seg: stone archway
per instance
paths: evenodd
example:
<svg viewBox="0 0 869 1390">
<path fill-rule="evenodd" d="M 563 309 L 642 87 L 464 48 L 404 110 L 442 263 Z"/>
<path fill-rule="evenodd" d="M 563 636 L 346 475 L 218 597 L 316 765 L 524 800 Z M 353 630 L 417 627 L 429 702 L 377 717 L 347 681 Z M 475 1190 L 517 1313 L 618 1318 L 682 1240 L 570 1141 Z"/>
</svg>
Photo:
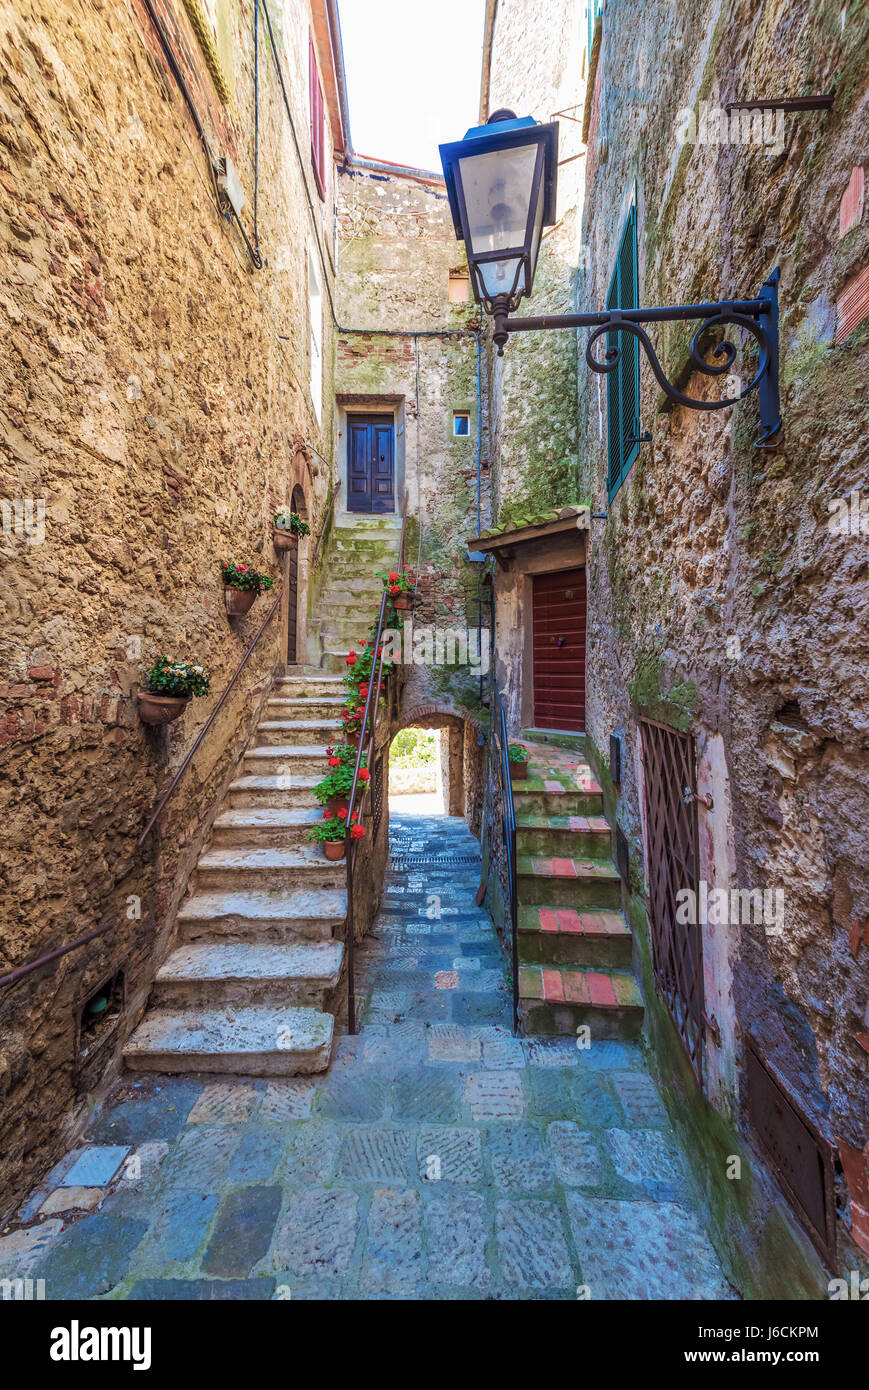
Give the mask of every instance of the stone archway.
<svg viewBox="0 0 869 1390">
<path fill-rule="evenodd" d="M 478 718 L 465 708 L 446 701 L 431 700 L 417 703 L 402 711 L 396 732 L 409 727 L 439 729 L 445 732 L 442 768 L 445 792 L 446 814 L 463 817 L 478 839 L 481 831 L 484 790 L 483 766 L 486 734 Z"/>
</svg>

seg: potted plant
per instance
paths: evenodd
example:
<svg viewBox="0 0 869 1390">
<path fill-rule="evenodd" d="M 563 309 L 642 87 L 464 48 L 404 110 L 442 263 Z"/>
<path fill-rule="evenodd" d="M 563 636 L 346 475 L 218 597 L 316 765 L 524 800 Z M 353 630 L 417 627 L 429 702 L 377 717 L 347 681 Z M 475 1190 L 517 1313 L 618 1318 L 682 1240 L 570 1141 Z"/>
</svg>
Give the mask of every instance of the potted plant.
<svg viewBox="0 0 869 1390">
<path fill-rule="evenodd" d="M 508 746 L 508 756 L 510 768 L 511 780 L 520 780 L 527 779 L 528 773 L 528 751 L 523 745 L 514 743 Z"/>
<path fill-rule="evenodd" d="M 407 566 L 400 571 L 378 572 L 377 577 L 381 578 L 390 596 L 391 606 L 396 613 L 410 611 L 412 607 L 415 584 Z"/>
<path fill-rule="evenodd" d="M 230 616 L 241 616 L 249 611 L 259 593 L 272 589 L 274 581 L 271 576 L 258 572 L 253 566 L 246 564 L 237 565 L 233 562 L 222 562 L 221 566 L 224 588 L 226 611 Z"/>
<path fill-rule="evenodd" d="M 210 677 L 202 666 L 173 660 L 167 656 L 159 655 L 147 677 L 147 690 L 138 692 L 139 715 L 146 724 L 159 725 L 172 722 L 182 714 L 191 697 L 206 695 L 210 688 Z"/>
<path fill-rule="evenodd" d="M 334 814 L 346 813 L 352 787 L 357 748 L 349 744 L 343 744 L 327 749 L 329 772 L 313 789 L 318 800 L 325 805 L 327 812 Z M 370 773 L 365 764 L 365 755 L 363 755 L 359 776 L 359 786 L 362 791 L 370 779 Z"/>
<path fill-rule="evenodd" d="M 344 855 L 345 851 L 346 823 L 344 818 L 326 811 L 322 820 L 312 827 L 306 838 L 322 845 L 324 856 L 328 859 L 334 861 L 340 860 Z M 366 830 L 358 823 L 358 816 L 354 811 L 350 832 L 351 839 L 356 840 L 363 838 Z"/>
<path fill-rule="evenodd" d="M 297 545 L 300 537 L 310 535 L 310 528 L 300 515 L 288 508 L 281 508 L 274 515 L 272 537 L 275 550 L 279 552 L 287 552 Z"/>
</svg>

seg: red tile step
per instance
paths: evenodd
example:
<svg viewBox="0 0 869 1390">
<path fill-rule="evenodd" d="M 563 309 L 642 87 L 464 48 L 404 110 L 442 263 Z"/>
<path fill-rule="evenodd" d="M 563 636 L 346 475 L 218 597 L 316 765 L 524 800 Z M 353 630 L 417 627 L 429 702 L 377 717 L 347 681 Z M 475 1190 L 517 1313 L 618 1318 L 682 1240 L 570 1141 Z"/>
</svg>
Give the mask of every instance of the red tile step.
<svg viewBox="0 0 869 1390">
<path fill-rule="evenodd" d="M 632 934 L 621 912 L 545 905 L 520 907 L 518 918 L 520 964 L 556 964 L 611 968 L 630 968 L 632 956 Z"/>
<path fill-rule="evenodd" d="M 572 1035 L 580 1025 L 588 1025 L 592 1039 L 635 1038 L 641 1029 L 643 1017 L 643 1002 L 638 986 L 630 973 L 608 969 L 583 969 L 560 966 L 522 965 L 519 971 L 519 990 L 523 1031 L 527 1034 Z"/>
<path fill-rule="evenodd" d="M 612 839 L 610 825 L 603 815 L 559 814 L 544 814 L 538 811 L 518 811 L 516 818 L 518 852 L 536 856 L 565 855 L 579 857 L 604 858 L 610 854 Z"/>
</svg>

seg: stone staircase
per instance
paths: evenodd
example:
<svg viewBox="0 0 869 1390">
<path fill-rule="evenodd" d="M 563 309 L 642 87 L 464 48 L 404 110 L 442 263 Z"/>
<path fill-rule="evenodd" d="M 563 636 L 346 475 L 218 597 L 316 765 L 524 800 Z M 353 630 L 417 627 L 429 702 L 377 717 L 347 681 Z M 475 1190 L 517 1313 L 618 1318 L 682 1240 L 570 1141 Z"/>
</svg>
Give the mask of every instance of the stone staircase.
<svg viewBox="0 0 869 1390">
<path fill-rule="evenodd" d="M 377 516 L 365 514 L 334 527 L 330 539 L 327 570 L 322 584 L 316 615 L 308 624 L 313 644 L 311 655 L 319 654 L 319 661 L 323 669 L 336 673 L 344 673 L 346 654 L 362 639 L 366 638 L 373 619 L 377 619 L 383 583 L 376 577 L 377 572 L 387 570 L 397 563 L 401 532 L 401 519 L 393 515 Z"/>
<path fill-rule="evenodd" d="M 611 858 L 611 829 L 603 813 L 602 793 L 584 757 L 583 737 L 560 739 L 573 747 L 563 748 L 537 741 L 532 729 L 520 739 L 529 750 L 529 778 L 512 782 L 517 832 L 519 987 L 523 1031 L 527 1034 L 575 1034 L 579 1025 L 588 1025 L 592 1039 L 636 1038 L 643 1021 L 643 999 L 631 971 L 632 935 L 622 913 L 620 880 Z"/>
<path fill-rule="evenodd" d="M 124 1056 L 128 1069 L 167 1072 L 214 1072 L 260 1076 L 316 1072 L 329 1065 L 334 1023 L 332 1011 L 342 968 L 344 945 L 335 937 L 346 916 L 345 864 L 329 862 L 304 836 L 321 813 L 311 788 L 324 776 L 327 744 L 339 737 L 344 691 L 339 676 L 290 666 L 286 676 L 277 680 L 255 734 L 214 823 L 210 843 L 197 862 L 191 892 L 177 914 L 179 942 L 159 970 L 144 1019 L 125 1044 Z"/>
</svg>

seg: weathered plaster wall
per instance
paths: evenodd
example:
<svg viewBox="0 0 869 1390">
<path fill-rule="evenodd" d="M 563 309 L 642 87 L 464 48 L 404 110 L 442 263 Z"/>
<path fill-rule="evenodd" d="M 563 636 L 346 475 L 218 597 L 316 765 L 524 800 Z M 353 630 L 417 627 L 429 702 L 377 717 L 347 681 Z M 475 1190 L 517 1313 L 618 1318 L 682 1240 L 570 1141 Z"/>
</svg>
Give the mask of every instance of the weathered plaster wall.
<svg viewBox="0 0 869 1390">
<path fill-rule="evenodd" d="M 118 1049 L 113 1045 L 91 1074 L 73 1077 L 74 1006 L 115 969 L 126 971 L 128 1007 L 117 1043 L 136 1021 L 216 798 L 250 727 L 278 653 L 270 633 L 195 759 L 156 834 L 138 853 L 136 837 L 225 686 L 266 611 L 266 599 L 231 627 L 224 612 L 218 563 L 224 558 L 257 560 L 276 577 L 269 515 L 300 484 L 316 528 L 327 484 L 325 468 L 303 439 L 330 457 L 332 410 L 317 424 L 309 394 L 306 248 L 314 242 L 300 172 L 269 51 L 261 47 L 259 231 L 266 267 L 254 272 L 237 232 L 218 215 L 197 134 L 140 3 L 23 0 L 0 6 L 3 39 L 0 60 L 0 241 L 4 262 L 0 418 L 0 492 L 7 499 L 45 499 L 44 543 L 6 531 L 2 537 L 3 667 L 0 707 L 3 921 L 0 974 L 114 920 L 115 932 L 0 993 L 0 1152 L 4 1153 L 2 1206 L 65 1143 Z M 159 6 L 207 128 L 236 164 L 249 201 L 241 216 L 252 232 L 252 5 L 241 0 L 225 6 L 221 50 L 233 52 L 230 104 L 221 107 L 182 7 Z M 192 704 L 167 738 L 147 732 L 138 720 L 135 694 L 152 659 L 162 651 L 199 660 L 212 672 L 212 694 Z M 307 4 L 271 4 L 297 127 L 307 134 Z M 328 265 L 333 188 L 322 205 L 305 169 Z M 327 324 L 325 398 L 331 399 L 331 347 Z"/>
<path fill-rule="evenodd" d="M 794 1245 L 755 1148 L 746 1149 L 753 1187 L 720 1180 L 727 1144 L 749 1144 L 743 1113 L 746 1038 L 752 1034 L 818 1128 L 838 1143 L 848 1183 L 839 1230 L 840 1261 L 849 1268 L 869 1251 L 867 1015 L 869 1004 L 866 730 L 867 537 L 830 534 L 829 504 L 864 484 L 869 329 L 865 324 L 837 344 L 837 301 L 869 256 L 865 215 L 840 236 L 840 201 L 862 160 L 869 105 L 865 12 L 857 5 L 788 3 L 681 8 L 623 3 L 604 12 L 599 106 L 592 114 L 580 306 L 603 303 L 627 207 L 637 197 L 641 304 L 752 296 L 776 263 L 781 267 L 783 445 L 771 454 L 751 448 L 759 432 L 756 396 L 719 415 L 668 407 L 643 366 L 641 428 L 652 433 L 591 545 L 588 660 L 590 747 L 604 750 L 611 731 L 623 733 L 628 757 L 616 813 L 642 863 L 637 719 L 644 713 L 692 732 L 714 812 L 700 810 L 702 867 L 715 886 L 785 889 L 785 923 L 781 936 L 741 924 L 705 941 L 707 994 L 721 1010 L 722 1043 L 708 1038 L 713 1101 L 727 1128 L 716 1142 L 714 1112 L 695 1099 L 646 968 L 650 1028 L 705 1167 L 715 1230 L 749 1288 L 785 1287 Z M 687 109 L 770 92 L 819 93 L 837 88 L 834 110 L 786 116 L 781 142 L 752 145 L 678 142 Z M 581 366 L 580 377 L 581 456 L 595 511 L 606 510 L 605 385 Z M 683 385 L 688 334 L 681 326 L 653 332 L 666 371 Z M 639 937 L 646 940 L 640 883 L 629 905 Z M 686 389 L 709 398 L 721 388 L 694 373 Z"/>
</svg>

